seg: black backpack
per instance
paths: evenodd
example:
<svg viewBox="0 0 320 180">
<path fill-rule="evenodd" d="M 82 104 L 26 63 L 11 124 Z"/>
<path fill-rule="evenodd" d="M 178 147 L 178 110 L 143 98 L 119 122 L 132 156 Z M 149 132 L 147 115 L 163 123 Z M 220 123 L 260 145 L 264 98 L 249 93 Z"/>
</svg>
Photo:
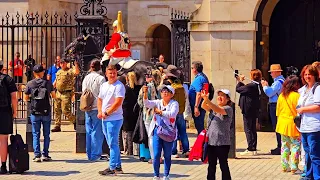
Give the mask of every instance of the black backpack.
<svg viewBox="0 0 320 180">
<path fill-rule="evenodd" d="M 5 83 L 5 79 L 7 75 L 1 74 L 0 75 L 0 107 L 6 107 L 10 106 L 9 97 L 8 91 L 7 87 Z"/>
<path fill-rule="evenodd" d="M 45 116 L 49 115 L 51 106 L 50 105 L 49 98 L 49 94 L 47 88 L 46 89 L 47 80 L 43 80 L 45 81 L 39 86 L 39 85 L 31 91 L 31 113 L 34 115 L 38 115 Z"/>
<path fill-rule="evenodd" d="M 211 101 L 213 99 L 214 95 L 214 88 L 212 84 L 213 83 L 209 83 L 209 90 L 208 88 L 209 94 L 209 100 Z"/>
<path fill-rule="evenodd" d="M 209 82 L 209 80 L 206 75 L 202 74 L 203 77 L 208 81 L 209 85 L 208 92 L 209 90 L 209 97 L 208 97 L 210 101 L 213 99 L 214 95 L 214 89 L 213 84 Z"/>
</svg>

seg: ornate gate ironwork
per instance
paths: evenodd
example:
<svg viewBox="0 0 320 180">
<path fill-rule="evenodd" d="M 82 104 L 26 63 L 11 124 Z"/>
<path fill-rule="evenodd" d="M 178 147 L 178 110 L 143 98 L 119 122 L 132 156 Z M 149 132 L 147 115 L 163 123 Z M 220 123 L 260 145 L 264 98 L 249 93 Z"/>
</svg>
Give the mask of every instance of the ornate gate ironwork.
<svg viewBox="0 0 320 180">
<path fill-rule="evenodd" d="M 190 76 L 191 71 L 190 66 L 191 68 L 190 55 L 190 33 L 188 29 L 188 22 L 190 21 L 189 16 L 190 15 L 186 13 L 181 11 L 172 10 L 171 17 L 171 46 L 172 50 L 171 51 L 171 59 L 172 57 L 171 63 L 179 68 L 183 70 L 184 76 L 184 81 L 186 82 L 190 82 L 191 78 L 191 74 Z"/>
<path fill-rule="evenodd" d="M 109 42 L 109 29 L 108 24 L 104 22 L 105 17 L 107 11 L 106 7 L 102 6 L 103 0 L 91 0 L 90 3 L 97 4 L 96 7 L 104 9 L 102 10 L 96 9 L 95 16 L 88 14 L 84 7 L 80 10 L 86 12 L 80 15 L 76 12 L 72 15 L 66 12 L 61 14 L 56 13 L 52 14 L 46 12 L 43 14 L 26 12 L 24 15 L 18 12 L 13 14 L 7 13 L 0 16 L 1 20 L 0 25 L 0 57 L 4 62 L 4 66 L 3 73 L 7 74 L 14 78 L 17 77 L 18 69 L 10 65 L 15 63 L 14 62 L 16 52 L 20 52 L 20 58 L 23 62 L 24 66 L 29 55 L 35 60 L 36 64 L 43 64 L 48 69 L 54 64 L 57 56 L 63 56 L 65 47 L 69 44 L 84 30 L 85 30 L 93 36 L 99 47 L 102 51 L 103 46 Z M 32 71 L 29 71 L 23 66 L 19 73 L 23 80 L 16 84 L 19 88 L 18 98 L 20 99 L 18 107 L 18 119 L 25 119 L 28 117 L 27 112 L 27 105 L 22 101 L 23 97 L 22 90 L 28 80 L 26 74 L 32 74 Z M 87 23 L 83 21 L 76 21 L 82 18 L 86 15 L 91 18 L 91 22 Z M 97 16 L 100 18 L 98 23 L 94 20 Z M 85 4 L 90 0 L 84 0 Z M 75 114 L 75 106 L 73 110 Z M 80 57 L 81 60 L 84 57 Z"/>
</svg>

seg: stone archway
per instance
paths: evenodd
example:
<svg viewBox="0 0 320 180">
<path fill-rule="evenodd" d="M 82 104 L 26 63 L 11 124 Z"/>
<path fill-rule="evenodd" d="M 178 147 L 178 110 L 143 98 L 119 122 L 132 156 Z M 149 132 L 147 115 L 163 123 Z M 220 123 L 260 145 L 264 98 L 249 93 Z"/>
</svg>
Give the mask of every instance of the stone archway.
<svg viewBox="0 0 320 180">
<path fill-rule="evenodd" d="M 160 54 L 163 54 L 165 58 L 165 62 L 169 64 L 171 64 L 171 34 L 170 29 L 166 26 L 162 24 L 155 24 L 149 28 L 146 34 L 147 37 L 152 38 L 152 43 L 151 41 L 150 46 L 151 52 L 148 53 L 152 55 L 150 56 L 153 58 L 158 58 Z"/>
<path fill-rule="evenodd" d="M 320 8 L 320 2 L 315 0 L 306 0 L 302 1 L 298 0 L 294 1 L 286 0 L 262 0 L 256 14 L 256 20 L 258 23 L 258 30 L 256 34 L 256 60 L 257 68 L 261 69 L 263 73 L 263 77 L 268 80 L 270 85 L 273 82 L 268 72 L 269 66 L 271 64 L 281 64 L 283 71 L 285 76 L 286 72 L 286 67 L 290 66 L 294 66 L 301 70 L 303 66 L 312 62 L 320 59 L 320 42 L 318 46 L 320 39 L 320 34 L 316 33 L 320 31 L 320 12 L 315 11 Z M 268 98 L 264 96 L 261 104 L 262 112 L 267 112 L 267 106 Z M 268 113 L 263 113 L 260 121 L 264 122 L 268 125 Z"/>
<path fill-rule="evenodd" d="M 257 67 L 262 69 L 264 77 L 268 78 L 269 76 L 267 72 L 270 64 L 280 63 L 285 71 L 287 66 L 296 66 L 300 71 L 302 67 L 307 64 L 320 59 L 320 44 L 318 45 L 320 38 L 320 33 L 316 33 L 320 31 L 320 12 L 316 11 L 320 8 L 320 2 L 315 0 L 294 1 L 286 0 L 262 0 L 258 10 L 256 20 L 258 23 L 258 30 L 256 36 L 256 43 L 257 55 L 256 57 Z"/>
</svg>

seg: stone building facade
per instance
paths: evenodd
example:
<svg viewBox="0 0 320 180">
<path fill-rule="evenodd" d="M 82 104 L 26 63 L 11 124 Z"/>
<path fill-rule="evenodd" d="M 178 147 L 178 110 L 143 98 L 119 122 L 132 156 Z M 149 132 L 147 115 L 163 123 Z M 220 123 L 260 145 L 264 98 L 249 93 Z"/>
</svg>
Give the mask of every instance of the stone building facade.
<svg viewBox="0 0 320 180">
<path fill-rule="evenodd" d="M 272 13 L 276 6 L 279 0 L 174 0 L 105 0 L 104 4 L 108 9 L 106 20 L 111 24 L 115 19 L 119 10 L 123 12 L 125 27 L 131 38 L 133 55 L 142 60 L 148 60 L 161 54 L 165 54 L 167 60 L 170 64 L 170 31 L 171 27 L 170 23 L 171 9 L 180 10 L 191 14 L 189 27 L 191 40 L 191 60 L 201 60 L 204 64 L 204 72 L 206 73 L 216 89 L 221 88 L 227 88 L 231 90 L 232 98 L 237 103 L 239 95 L 234 93 L 236 84 L 233 73 L 234 69 L 238 69 L 240 73 L 249 76 L 250 69 L 257 68 L 262 69 L 265 79 L 269 78 L 267 71 L 269 67 L 269 26 Z M 14 0 L 17 2 L 8 1 L 6 6 L 0 5 L 1 13 L 7 11 L 38 12 L 43 14 L 46 10 L 50 13 L 57 12 L 61 14 L 65 12 L 77 12 L 83 4 L 83 0 Z M 239 110 L 237 110 L 236 119 L 237 128 L 242 129 L 242 116 Z"/>
</svg>

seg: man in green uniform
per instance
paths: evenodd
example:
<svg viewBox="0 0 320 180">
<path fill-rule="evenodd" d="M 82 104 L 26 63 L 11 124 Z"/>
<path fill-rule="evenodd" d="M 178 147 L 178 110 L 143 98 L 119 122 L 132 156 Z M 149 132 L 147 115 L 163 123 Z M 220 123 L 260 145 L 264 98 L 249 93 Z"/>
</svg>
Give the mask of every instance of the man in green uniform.
<svg viewBox="0 0 320 180">
<path fill-rule="evenodd" d="M 79 67 L 77 62 L 75 62 L 75 66 L 72 68 L 68 68 L 67 63 L 63 58 L 61 61 L 60 59 L 60 65 L 61 69 L 57 72 L 56 77 L 54 84 L 53 84 L 57 91 L 56 93 L 56 97 L 54 105 L 55 125 L 55 127 L 50 131 L 55 132 L 60 132 L 61 130 L 61 115 L 64 114 L 66 118 L 67 119 L 71 122 L 75 124 L 76 117 L 72 114 L 71 107 L 71 103 L 75 82 L 75 78 L 80 72 Z"/>
</svg>

